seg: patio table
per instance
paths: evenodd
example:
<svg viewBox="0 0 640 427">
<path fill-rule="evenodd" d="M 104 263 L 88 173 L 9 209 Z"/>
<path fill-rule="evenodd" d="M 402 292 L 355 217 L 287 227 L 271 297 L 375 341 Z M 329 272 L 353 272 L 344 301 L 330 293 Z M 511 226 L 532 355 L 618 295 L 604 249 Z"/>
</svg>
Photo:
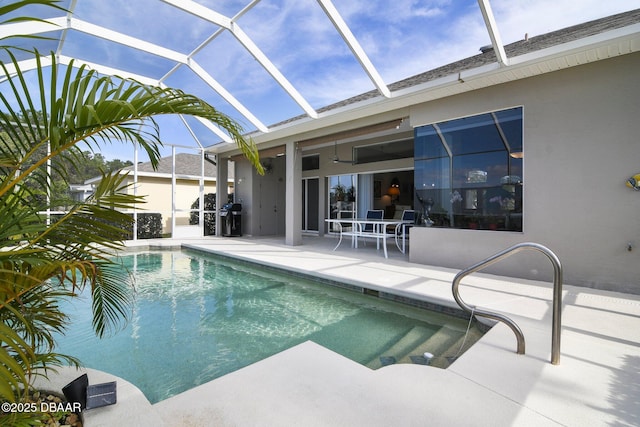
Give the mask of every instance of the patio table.
<svg viewBox="0 0 640 427">
<path fill-rule="evenodd" d="M 339 232 L 339 241 L 333 250 L 335 251 L 341 244 L 344 236 L 351 236 L 352 247 L 358 249 L 358 238 L 375 238 L 378 251 L 380 248 L 380 242 L 382 241 L 384 256 L 388 258 L 386 239 L 392 237 L 396 237 L 398 226 L 411 223 L 412 221 L 401 220 L 397 219 L 380 219 L 358 218 L 334 218 L 325 220 L 328 224 L 334 224 L 334 229 L 337 228 Z M 403 243 L 402 249 L 399 244 L 396 238 L 396 245 L 400 251 L 404 253 L 405 242 L 404 244 L 405 234 L 403 231 L 402 235 Z M 391 226 L 395 230 L 391 234 L 386 230 Z M 349 230 L 345 230 L 345 224 L 348 224 Z M 370 230 L 367 229 L 367 224 L 372 226 Z"/>
</svg>

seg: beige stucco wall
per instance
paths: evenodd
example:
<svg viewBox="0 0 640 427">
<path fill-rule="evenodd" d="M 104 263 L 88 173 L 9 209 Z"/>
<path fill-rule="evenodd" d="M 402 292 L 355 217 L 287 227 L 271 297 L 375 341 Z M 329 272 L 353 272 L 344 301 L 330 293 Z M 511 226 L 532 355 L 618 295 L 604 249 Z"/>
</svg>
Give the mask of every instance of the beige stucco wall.
<svg viewBox="0 0 640 427">
<path fill-rule="evenodd" d="M 640 85 L 638 81 L 640 53 L 620 57 L 416 106 L 411 110 L 411 124 L 415 126 L 517 106 L 524 106 L 524 220 L 522 233 L 426 228 L 414 228 L 411 232 L 410 261 L 457 268 L 467 267 L 517 242 L 532 241 L 546 245 L 558 255 L 563 265 L 565 283 L 640 293 L 640 193 L 624 186 L 627 177 L 640 172 Z M 542 254 L 533 252 L 519 254 L 485 271 L 528 278 L 551 280 L 552 266 Z M 628 252 L 628 244 L 634 249 Z"/>
<path fill-rule="evenodd" d="M 139 206 L 144 210 L 141 212 L 157 212 L 162 214 L 163 232 L 167 233 L 171 232 L 172 216 L 172 194 L 171 179 L 145 176 L 139 176 L 136 194 L 145 197 L 145 203 Z M 192 204 L 199 196 L 200 182 L 196 180 L 177 179 L 175 191 L 176 219 L 176 225 L 188 225 L 190 213 L 188 211 L 182 212 L 177 212 L 180 210 L 189 210 Z M 205 180 L 205 193 L 214 193 L 216 189 L 215 181 L 209 180 Z M 129 179 L 133 182 L 133 176 Z M 133 193 L 132 188 L 130 193 Z"/>
</svg>

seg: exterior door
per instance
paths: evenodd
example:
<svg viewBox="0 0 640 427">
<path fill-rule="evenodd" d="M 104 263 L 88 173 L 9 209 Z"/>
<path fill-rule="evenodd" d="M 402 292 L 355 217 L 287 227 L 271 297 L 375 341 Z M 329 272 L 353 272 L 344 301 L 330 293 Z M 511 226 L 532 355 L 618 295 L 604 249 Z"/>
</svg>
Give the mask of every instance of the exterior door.
<svg viewBox="0 0 640 427">
<path fill-rule="evenodd" d="M 258 196 L 260 203 L 258 211 L 259 213 L 259 230 L 258 235 L 284 235 L 285 231 L 285 207 L 286 199 L 284 177 L 284 158 L 279 158 L 272 161 L 272 170 L 263 176 L 258 177 L 259 183 L 259 192 Z"/>
</svg>

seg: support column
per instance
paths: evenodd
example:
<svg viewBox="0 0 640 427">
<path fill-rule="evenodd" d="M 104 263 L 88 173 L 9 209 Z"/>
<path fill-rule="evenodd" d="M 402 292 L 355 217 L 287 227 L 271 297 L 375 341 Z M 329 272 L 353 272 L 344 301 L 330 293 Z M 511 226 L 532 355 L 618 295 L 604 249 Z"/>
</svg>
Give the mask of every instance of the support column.
<svg viewBox="0 0 640 427">
<path fill-rule="evenodd" d="M 318 206 L 319 210 L 318 215 L 318 233 L 319 237 L 324 236 L 327 225 L 324 218 L 328 218 L 327 212 L 327 206 L 326 189 L 327 179 L 324 175 L 319 177 L 318 196 Z"/>
<path fill-rule="evenodd" d="M 222 236 L 222 231 L 219 212 L 223 205 L 226 204 L 228 196 L 228 160 L 219 155 L 216 158 L 216 206 L 215 215 L 216 221 L 215 230 L 216 236 Z"/>
<path fill-rule="evenodd" d="M 297 142 L 291 141 L 286 143 L 286 200 L 285 207 L 286 211 L 285 224 L 285 244 L 293 246 L 302 245 L 302 205 L 301 201 L 302 187 L 302 174 L 301 151 L 297 146 Z"/>
<path fill-rule="evenodd" d="M 138 152 L 139 154 L 138 144 L 135 144 L 134 149 L 134 179 L 133 192 L 134 196 L 138 196 Z M 138 206 L 136 205 L 133 212 L 133 219 L 134 221 L 133 226 L 132 239 L 137 241 L 138 219 Z"/>
<path fill-rule="evenodd" d="M 205 216 L 204 211 L 205 197 L 205 154 L 204 149 L 200 149 L 200 159 L 201 167 L 199 183 L 199 206 L 198 213 L 199 223 L 198 221 L 200 231 L 199 236 L 203 238 L 205 231 Z M 191 217 L 192 212 L 190 212 Z"/>
<path fill-rule="evenodd" d="M 172 145 L 172 158 L 171 197 L 171 234 L 172 238 L 176 237 L 176 188 L 177 184 L 176 175 L 176 147 Z"/>
</svg>

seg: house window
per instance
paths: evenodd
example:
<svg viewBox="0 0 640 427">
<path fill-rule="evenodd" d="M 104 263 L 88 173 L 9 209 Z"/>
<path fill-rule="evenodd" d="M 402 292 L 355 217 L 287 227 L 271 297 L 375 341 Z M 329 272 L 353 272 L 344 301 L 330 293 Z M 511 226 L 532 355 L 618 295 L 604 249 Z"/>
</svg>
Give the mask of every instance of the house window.
<svg viewBox="0 0 640 427">
<path fill-rule="evenodd" d="M 320 157 L 317 153 L 313 155 L 303 156 L 302 159 L 302 171 L 318 170 L 319 168 L 320 161 Z"/>
<path fill-rule="evenodd" d="M 415 128 L 415 193 L 414 205 L 422 214 L 421 224 L 428 226 L 507 231 L 522 231 L 522 213 L 523 121 L 522 108 L 519 107 Z"/>
<path fill-rule="evenodd" d="M 414 156 L 414 148 L 413 139 L 408 139 L 406 140 L 387 142 L 362 146 L 354 147 L 353 152 L 353 159 L 354 164 L 363 164 L 384 161 L 399 159 L 410 158 Z"/>
</svg>

